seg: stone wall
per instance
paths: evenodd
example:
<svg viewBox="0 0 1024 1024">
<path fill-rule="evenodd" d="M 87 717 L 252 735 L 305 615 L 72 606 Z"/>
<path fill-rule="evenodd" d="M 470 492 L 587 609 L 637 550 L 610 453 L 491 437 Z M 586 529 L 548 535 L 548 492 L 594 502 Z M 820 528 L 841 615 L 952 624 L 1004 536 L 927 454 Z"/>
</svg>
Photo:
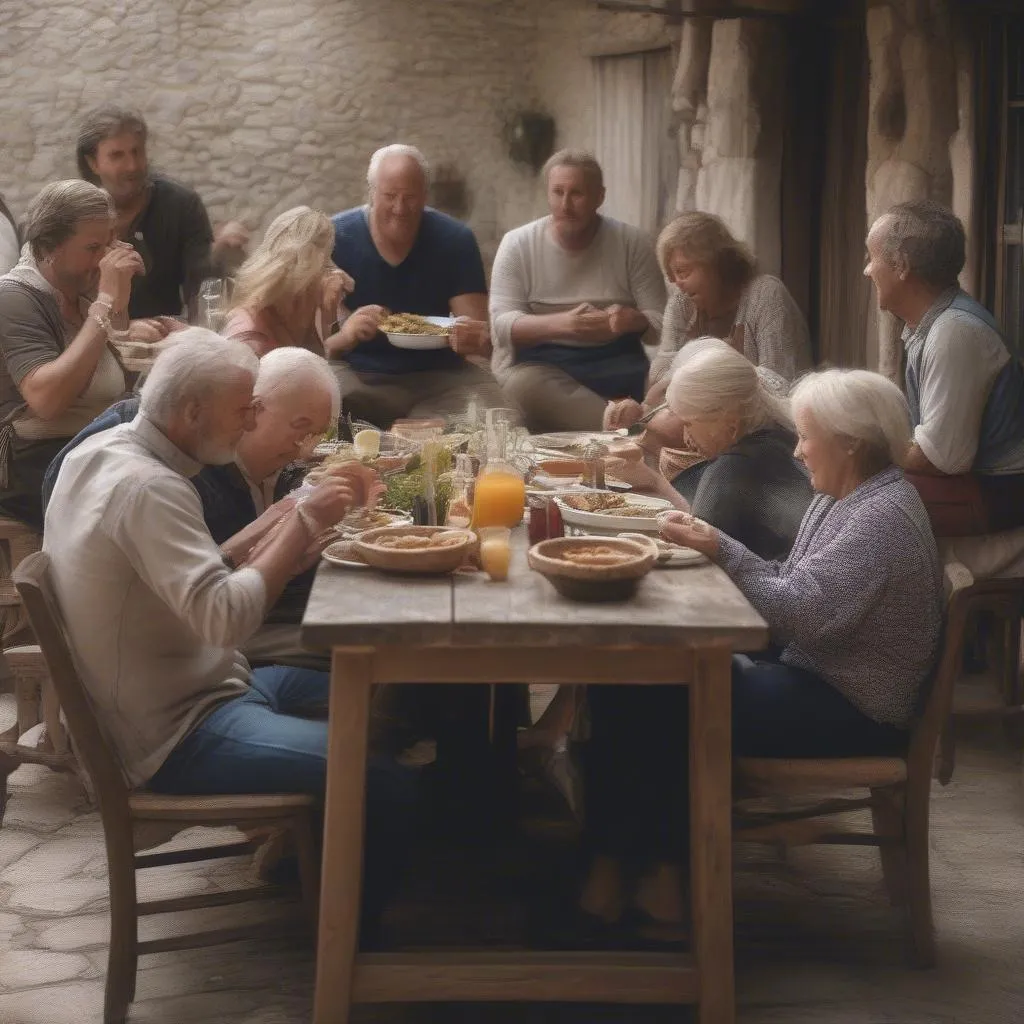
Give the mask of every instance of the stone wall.
<svg viewBox="0 0 1024 1024">
<path fill-rule="evenodd" d="M 556 114 L 559 143 L 589 145 L 593 139 L 590 53 L 604 45 L 663 29 L 663 19 L 612 15 L 583 0 L 459 0 L 263 0 L 5 0 L 0 6 L 0 121 L 5 139 L 0 151 L 0 186 L 18 215 L 45 181 L 74 174 L 73 147 L 77 119 L 91 106 L 112 100 L 140 107 L 150 123 L 152 163 L 200 190 L 215 220 L 238 216 L 257 232 L 279 211 L 302 202 L 331 212 L 362 201 L 367 159 L 376 146 L 400 140 L 416 144 L 450 177 L 465 182 L 465 215 L 489 259 L 503 232 L 543 210 L 543 194 L 534 172 L 510 161 L 503 133 L 506 119 L 517 111 L 540 108 Z"/>
<path fill-rule="evenodd" d="M 682 28 L 672 100 L 677 117 L 680 166 L 676 203 L 677 210 L 697 209 L 721 215 L 736 236 L 750 244 L 765 271 L 778 275 L 781 265 L 781 218 L 782 124 L 785 96 L 786 43 L 783 28 L 770 21 L 748 19 L 686 19 Z"/>
</svg>

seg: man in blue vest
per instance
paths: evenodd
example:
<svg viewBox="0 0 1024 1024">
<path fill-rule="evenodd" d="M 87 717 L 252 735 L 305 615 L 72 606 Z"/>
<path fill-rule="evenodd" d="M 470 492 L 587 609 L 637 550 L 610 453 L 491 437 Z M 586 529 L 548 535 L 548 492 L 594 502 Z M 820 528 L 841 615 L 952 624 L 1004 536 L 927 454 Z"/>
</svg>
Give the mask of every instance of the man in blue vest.
<svg viewBox="0 0 1024 1024">
<path fill-rule="evenodd" d="M 911 201 L 894 206 L 873 224 L 866 241 L 868 260 L 864 273 L 875 284 L 880 308 L 904 320 L 905 387 L 914 426 L 914 438 L 904 468 L 921 493 L 938 537 L 970 536 L 993 533 L 1024 525 L 1024 366 L 1005 341 L 989 311 L 959 288 L 958 277 L 965 263 L 965 231 L 953 212 L 932 201 Z"/>
</svg>

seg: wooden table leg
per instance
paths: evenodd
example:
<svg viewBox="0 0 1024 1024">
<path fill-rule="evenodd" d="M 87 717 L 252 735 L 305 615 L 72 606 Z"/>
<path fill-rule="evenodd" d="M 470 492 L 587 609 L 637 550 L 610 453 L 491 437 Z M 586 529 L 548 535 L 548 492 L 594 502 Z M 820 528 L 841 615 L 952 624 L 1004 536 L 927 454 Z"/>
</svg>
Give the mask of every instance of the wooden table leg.
<svg viewBox="0 0 1024 1024">
<path fill-rule="evenodd" d="M 349 1018 L 354 960 L 357 953 L 362 882 L 366 765 L 370 694 L 373 681 L 373 652 L 336 649 L 332 657 L 327 774 L 315 996 L 313 1024 L 346 1024 Z"/>
<path fill-rule="evenodd" d="M 731 656 L 727 650 L 710 649 L 696 653 L 694 677 L 690 689 L 691 871 L 694 950 L 699 976 L 698 1021 L 702 1024 L 733 1024 L 735 1017 L 733 941 L 731 801 Z"/>
</svg>

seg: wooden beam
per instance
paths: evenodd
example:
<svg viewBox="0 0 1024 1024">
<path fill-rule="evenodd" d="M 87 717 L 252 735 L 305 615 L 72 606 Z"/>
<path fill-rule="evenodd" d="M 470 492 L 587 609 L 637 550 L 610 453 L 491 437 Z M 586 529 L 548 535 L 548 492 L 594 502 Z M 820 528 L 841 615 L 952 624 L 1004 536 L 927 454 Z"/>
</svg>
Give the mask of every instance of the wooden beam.
<svg viewBox="0 0 1024 1024">
<path fill-rule="evenodd" d="M 693 1003 L 698 992 L 693 960 L 688 954 L 598 953 L 509 953 L 439 952 L 431 953 L 366 954 L 357 956 L 353 982 L 353 999 L 356 1003 L 441 1001 L 500 1002 L 516 1001 L 631 1003 Z"/>
</svg>

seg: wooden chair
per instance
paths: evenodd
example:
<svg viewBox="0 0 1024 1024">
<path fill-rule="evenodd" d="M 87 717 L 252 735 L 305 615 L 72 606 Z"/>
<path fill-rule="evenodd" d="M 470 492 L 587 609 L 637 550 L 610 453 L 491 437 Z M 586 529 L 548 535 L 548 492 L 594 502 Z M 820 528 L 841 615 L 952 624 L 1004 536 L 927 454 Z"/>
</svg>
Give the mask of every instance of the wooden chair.
<svg viewBox="0 0 1024 1024">
<path fill-rule="evenodd" d="M 987 612 L 998 628 L 994 688 L 981 690 L 977 687 L 961 687 L 954 690 L 951 713 L 940 737 L 937 777 L 942 785 L 948 785 L 955 768 L 956 724 L 959 719 L 1001 719 L 1008 738 L 1017 747 L 1024 747 L 1024 683 L 1021 672 L 1021 630 L 1024 623 L 1024 578 L 983 580 L 971 587 L 972 613 Z"/>
<path fill-rule="evenodd" d="M 134 995 L 138 954 L 210 945 L 267 934 L 265 928 L 242 927 L 228 928 L 143 942 L 138 939 L 138 916 L 197 909 L 278 897 L 286 891 L 279 886 L 270 886 L 144 902 L 137 901 L 136 870 L 240 855 L 258 849 L 256 837 L 288 832 L 297 853 L 303 905 L 315 932 L 318 903 L 319 867 L 311 826 L 312 796 L 289 794 L 205 796 L 168 796 L 129 789 L 119 762 L 104 735 L 70 653 L 63 624 L 49 585 L 49 557 L 41 551 L 23 560 L 13 577 L 43 652 L 80 757 L 92 779 L 104 829 L 110 888 L 111 934 L 105 997 L 104 1024 L 122 1024 Z M 149 853 L 136 852 L 185 829 L 196 826 L 235 826 L 251 837 L 246 841 L 199 848 Z"/>
<path fill-rule="evenodd" d="M 960 566 L 947 568 L 948 610 L 940 659 L 921 714 L 912 731 L 907 756 L 822 759 L 736 759 L 736 780 L 739 791 L 772 797 L 816 796 L 815 803 L 790 809 L 761 812 L 738 810 L 735 840 L 787 846 L 815 843 L 876 846 L 880 851 L 884 878 L 891 902 L 905 910 L 912 962 L 921 967 L 934 966 L 936 955 L 930 891 L 928 849 L 929 803 L 937 743 L 949 717 L 954 686 L 961 670 L 966 626 L 969 614 L 988 606 L 993 596 L 1009 590 L 1017 581 L 988 581 L 971 586 L 972 576 Z M 848 831 L 828 819 L 834 815 L 865 808 L 872 810 L 873 832 Z M 822 794 L 859 788 L 869 790 L 864 797 L 835 795 L 823 799 Z"/>
<path fill-rule="evenodd" d="M 0 518 L 0 613 L 3 649 L 0 658 L 13 685 L 17 716 L 15 725 L 0 736 L 0 825 L 3 820 L 7 796 L 7 777 L 22 763 L 38 763 L 55 770 L 76 772 L 88 790 L 88 780 L 79 767 L 60 717 L 60 709 L 41 650 L 37 645 L 12 577 L 13 570 L 24 558 L 41 548 L 41 536 L 24 524 L 14 519 Z M 40 746 L 22 745 L 18 740 L 41 721 L 46 725 L 46 743 Z"/>
</svg>

